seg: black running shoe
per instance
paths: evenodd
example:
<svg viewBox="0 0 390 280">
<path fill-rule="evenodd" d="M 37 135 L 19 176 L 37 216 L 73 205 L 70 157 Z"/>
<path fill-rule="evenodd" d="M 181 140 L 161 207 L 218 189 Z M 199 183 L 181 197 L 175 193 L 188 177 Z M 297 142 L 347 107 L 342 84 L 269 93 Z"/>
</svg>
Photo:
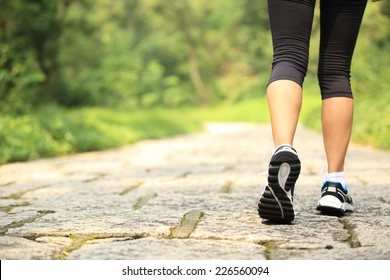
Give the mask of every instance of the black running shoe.
<svg viewBox="0 0 390 280">
<path fill-rule="evenodd" d="M 322 194 L 320 199 L 317 205 L 317 210 L 321 211 L 323 214 L 337 216 L 342 216 L 349 212 L 353 212 L 353 203 L 352 199 L 350 195 L 348 195 L 348 191 L 344 189 L 341 183 L 337 183 L 328 181 L 323 184 L 322 189 Z"/>
<path fill-rule="evenodd" d="M 295 183 L 299 175 L 301 167 L 297 152 L 291 146 L 285 145 L 277 149 L 274 153 L 270 161 L 268 172 L 268 185 L 266 186 L 258 204 L 258 212 L 260 217 L 274 223 L 289 223 L 294 220 L 293 200 Z"/>
</svg>

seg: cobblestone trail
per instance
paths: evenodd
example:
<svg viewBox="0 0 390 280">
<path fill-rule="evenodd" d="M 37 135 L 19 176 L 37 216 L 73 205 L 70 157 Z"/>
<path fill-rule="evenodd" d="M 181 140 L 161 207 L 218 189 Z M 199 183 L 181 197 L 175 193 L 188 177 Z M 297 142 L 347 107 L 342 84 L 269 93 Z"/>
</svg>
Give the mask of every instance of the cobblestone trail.
<svg viewBox="0 0 390 280">
<path fill-rule="evenodd" d="M 158 140 L 143 141 L 133 145 L 111 150 L 0 166 L 0 259 L 229 259 L 390 259 L 390 153 L 353 145 L 350 148 L 346 165 L 347 179 L 355 204 L 356 211 L 351 215 L 340 218 L 318 215 L 315 206 L 319 198 L 325 160 L 321 135 L 299 126 L 295 145 L 302 161 L 302 172 L 297 182 L 295 200 L 296 218 L 291 225 L 274 225 L 261 222 L 257 212 L 257 203 L 266 181 L 265 173 L 270 155 L 273 149 L 269 125 L 225 123 L 207 124 L 205 132 Z"/>
</svg>

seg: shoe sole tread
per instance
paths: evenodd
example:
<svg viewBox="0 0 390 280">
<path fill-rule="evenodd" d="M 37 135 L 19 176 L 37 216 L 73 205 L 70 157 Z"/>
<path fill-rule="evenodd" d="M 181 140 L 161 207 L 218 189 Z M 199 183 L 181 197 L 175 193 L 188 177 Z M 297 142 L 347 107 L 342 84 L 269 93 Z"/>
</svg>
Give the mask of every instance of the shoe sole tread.
<svg viewBox="0 0 390 280">
<path fill-rule="evenodd" d="M 297 179 L 300 173 L 300 167 L 301 169 L 300 161 L 297 155 L 291 152 L 283 151 L 274 155 L 271 159 L 268 172 L 268 185 L 262 195 L 258 204 L 258 212 L 261 218 L 268 220 L 271 222 L 282 223 L 289 223 L 294 220 L 295 216 L 293 206 L 291 201 L 287 194 L 294 186 Z M 283 163 L 287 163 L 289 167 L 287 178 L 285 181 L 284 189 L 279 182 L 279 175 L 280 169 Z"/>
</svg>

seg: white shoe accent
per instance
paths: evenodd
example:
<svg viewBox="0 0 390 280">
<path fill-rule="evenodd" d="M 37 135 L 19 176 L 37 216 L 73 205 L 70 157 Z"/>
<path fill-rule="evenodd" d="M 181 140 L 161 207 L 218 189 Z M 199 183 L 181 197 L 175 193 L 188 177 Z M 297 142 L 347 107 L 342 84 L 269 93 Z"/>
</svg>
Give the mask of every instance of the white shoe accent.
<svg viewBox="0 0 390 280">
<path fill-rule="evenodd" d="M 317 205 L 317 207 L 326 207 L 343 210 L 345 213 L 345 211 L 349 211 L 353 212 L 353 205 L 350 204 L 346 202 L 344 203 L 341 202 L 338 198 L 331 195 L 324 195 L 319 201 Z"/>
<path fill-rule="evenodd" d="M 317 205 L 317 206 L 324 207 L 330 207 L 332 208 L 345 210 L 343 206 L 343 203 L 337 198 L 331 195 L 324 195 L 319 201 Z"/>
<path fill-rule="evenodd" d="M 278 182 L 281 187 L 285 192 L 292 204 L 293 201 L 291 191 L 286 191 L 285 189 L 285 185 L 290 173 L 291 169 L 290 165 L 288 163 L 284 162 L 285 163 L 282 163 L 279 169 L 278 176 Z"/>
<path fill-rule="evenodd" d="M 280 166 L 278 174 L 278 181 L 280 186 L 284 189 L 285 185 L 291 170 L 290 165 L 287 163 L 285 162 L 280 165 Z"/>
</svg>

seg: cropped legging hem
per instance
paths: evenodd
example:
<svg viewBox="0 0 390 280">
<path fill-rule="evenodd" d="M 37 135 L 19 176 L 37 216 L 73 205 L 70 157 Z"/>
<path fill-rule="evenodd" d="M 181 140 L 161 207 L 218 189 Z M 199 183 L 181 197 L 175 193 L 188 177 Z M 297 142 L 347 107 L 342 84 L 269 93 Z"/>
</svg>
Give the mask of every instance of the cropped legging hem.
<svg viewBox="0 0 390 280">
<path fill-rule="evenodd" d="M 350 83 L 352 58 L 367 0 L 320 0 L 320 43 L 318 69 L 318 78 L 322 99 L 334 97 L 353 97 Z M 302 87 L 306 75 L 309 58 L 309 47 L 315 4 L 316 0 L 268 0 L 270 22 L 274 54 L 271 74 L 268 84 L 278 80 L 292 80 Z"/>
<path fill-rule="evenodd" d="M 295 79 L 294 77 L 288 76 L 277 76 L 275 77 L 271 77 L 273 78 L 269 80 L 267 86 L 268 86 L 273 82 L 281 80 L 287 80 L 292 81 L 298 84 L 301 88 L 303 87 L 303 83 L 302 83 L 303 81 L 298 80 L 300 79 Z"/>
</svg>

